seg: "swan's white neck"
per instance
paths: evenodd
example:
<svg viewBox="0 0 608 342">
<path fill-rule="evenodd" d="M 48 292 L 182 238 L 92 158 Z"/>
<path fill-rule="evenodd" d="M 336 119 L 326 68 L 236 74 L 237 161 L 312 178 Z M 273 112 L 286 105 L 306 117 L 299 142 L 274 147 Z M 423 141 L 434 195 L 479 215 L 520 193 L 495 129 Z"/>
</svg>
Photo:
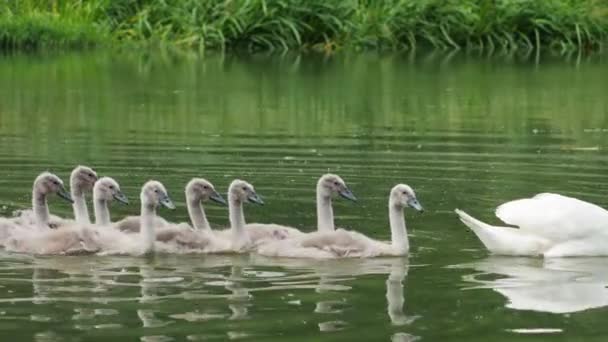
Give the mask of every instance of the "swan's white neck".
<svg viewBox="0 0 608 342">
<path fill-rule="evenodd" d="M 146 204 L 142 199 L 140 222 L 140 234 L 143 245 L 143 253 L 149 253 L 154 251 L 154 243 L 156 238 L 155 233 L 154 221 L 156 214 L 156 210 L 155 206 Z"/>
<path fill-rule="evenodd" d="M 78 188 L 78 185 L 72 184 L 70 188 L 71 194 L 73 201 L 73 209 L 75 221 L 80 224 L 90 224 L 90 219 L 87 206 L 86 204 L 85 195 L 83 190 Z"/>
<path fill-rule="evenodd" d="M 316 191 L 317 220 L 317 227 L 318 231 L 323 232 L 335 231 L 331 196 L 324 194 L 324 190 L 320 184 L 318 184 Z"/>
<path fill-rule="evenodd" d="M 111 220 L 108 205 L 108 201 L 101 199 L 94 199 L 94 208 L 95 222 L 97 225 L 106 226 L 111 224 Z"/>
<path fill-rule="evenodd" d="M 389 202 L 389 219 L 391 231 L 391 244 L 392 248 L 396 253 L 401 254 L 406 254 L 409 250 L 409 241 L 407 235 L 404 212 L 402 207 L 394 203 L 393 203 L 392 198 Z"/>
<path fill-rule="evenodd" d="M 232 240 L 234 249 L 240 249 L 246 247 L 249 243 L 249 237 L 245 228 L 245 221 L 243 209 L 243 204 L 241 200 L 234 197 L 230 192 L 229 196 L 229 216 L 232 234 Z"/>
<path fill-rule="evenodd" d="M 42 228 L 48 228 L 50 215 L 47 203 L 46 195 L 36 190 L 36 187 L 34 186 L 32 197 L 32 207 L 34 212 L 36 225 Z"/>
<path fill-rule="evenodd" d="M 187 198 L 187 207 L 191 222 L 194 228 L 204 230 L 210 230 L 211 228 L 201 203 L 198 199 Z"/>
</svg>

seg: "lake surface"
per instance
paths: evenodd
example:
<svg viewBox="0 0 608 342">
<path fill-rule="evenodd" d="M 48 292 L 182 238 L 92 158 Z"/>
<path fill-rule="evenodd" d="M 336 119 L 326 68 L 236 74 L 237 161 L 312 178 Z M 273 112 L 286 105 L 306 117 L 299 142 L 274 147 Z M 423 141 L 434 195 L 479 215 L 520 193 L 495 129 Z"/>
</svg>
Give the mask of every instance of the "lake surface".
<svg viewBox="0 0 608 342">
<path fill-rule="evenodd" d="M 494 224 L 493 208 L 508 200 L 550 190 L 608 206 L 608 58 L 599 56 L 562 58 L 541 57 L 539 63 L 504 57 L 375 55 L 254 57 L 209 56 L 205 58 L 159 54 L 86 53 L 40 56 L 17 55 L 0 57 L 0 215 L 9 216 L 13 210 L 29 207 L 31 183 L 39 171 L 50 170 L 67 179 L 73 166 L 83 163 L 117 179 L 133 205 L 111 208 L 114 219 L 137 213 L 139 188 L 147 179 L 158 179 L 167 186 L 179 209 L 160 213 L 169 220 L 187 221 L 182 189 L 192 176 L 206 177 L 223 191 L 234 177 L 251 181 L 268 205 L 246 207 L 249 222 L 277 222 L 310 231 L 315 224 L 314 190 L 317 178 L 328 170 L 341 175 L 359 198 L 359 204 L 335 200 L 336 225 L 352 228 L 379 239 L 388 239 L 387 195 L 393 184 L 406 183 L 415 188 L 426 213 L 406 212 L 412 252 L 409 258 L 320 261 L 275 259 L 254 256 L 159 255 L 149 258 L 121 257 L 36 257 L 0 252 L 0 341 L 206 340 L 376 341 L 516 341 L 521 340 L 604 341 L 608 333 L 608 258 L 550 260 L 490 257 L 473 234 L 455 218 L 454 207 Z M 227 209 L 208 204 L 206 209 L 213 226 L 227 226 Z M 72 207 L 57 199 L 50 200 L 51 212 L 69 216 Z"/>
</svg>

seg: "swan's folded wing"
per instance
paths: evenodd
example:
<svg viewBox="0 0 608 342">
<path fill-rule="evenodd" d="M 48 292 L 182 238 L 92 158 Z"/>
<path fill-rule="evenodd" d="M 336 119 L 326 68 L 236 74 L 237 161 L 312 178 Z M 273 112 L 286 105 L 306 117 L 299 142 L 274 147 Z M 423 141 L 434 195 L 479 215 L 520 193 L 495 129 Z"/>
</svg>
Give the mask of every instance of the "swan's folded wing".
<svg viewBox="0 0 608 342">
<path fill-rule="evenodd" d="M 570 197 L 549 193 L 541 193 L 532 198 L 516 200 L 502 204 L 496 210 L 496 216 L 508 224 L 517 226 L 524 231 L 555 241 L 578 239 L 598 234 L 608 234 L 608 211 L 596 205 Z"/>
<path fill-rule="evenodd" d="M 245 226 L 246 229 L 252 241 L 257 241 L 265 239 L 278 240 L 284 240 L 284 239 L 300 237 L 305 234 L 295 228 L 287 226 L 275 224 L 251 223 Z"/>
</svg>

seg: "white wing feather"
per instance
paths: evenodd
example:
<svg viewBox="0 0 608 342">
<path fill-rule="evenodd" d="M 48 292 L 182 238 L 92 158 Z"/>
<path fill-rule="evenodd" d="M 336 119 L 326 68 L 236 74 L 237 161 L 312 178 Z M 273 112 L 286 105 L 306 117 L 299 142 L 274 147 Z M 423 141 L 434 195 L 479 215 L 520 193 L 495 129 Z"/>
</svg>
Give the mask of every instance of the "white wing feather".
<svg viewBox="0 0 608 342">
<path fill-rule="evenodd" d="M 500 205 L 496 210 L 496 216 L 508 224 L 518 226 L 521 230 L 550 240 L 556 243 L 566 241 L 582 239 L 591 236 L 608 234 L 608 211 L 596 205 L 570 197 L 549 193 L 543 193 L 530 198 L 511 201 Z"/>
</svg>

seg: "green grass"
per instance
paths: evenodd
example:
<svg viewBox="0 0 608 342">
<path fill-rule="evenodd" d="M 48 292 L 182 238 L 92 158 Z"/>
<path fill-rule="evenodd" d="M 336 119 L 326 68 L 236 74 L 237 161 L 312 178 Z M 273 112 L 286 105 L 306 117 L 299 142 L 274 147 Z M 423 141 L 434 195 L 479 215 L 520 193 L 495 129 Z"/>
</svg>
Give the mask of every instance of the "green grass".
<svg viewBox="0 0 608 342">
<path fill-rule="evenodd" d="M 0 49 L 9 50 L 23 50 L 45 48 L 80 48 L 99 45 L 111 40 L 110 32 L 105 28 L 104 24 L 95 20 L 95 16 L 98 12 L 100 3 L 94 1 L 88 2 L 84 0 L 80 1 L 69 0 L 65 1 L 55 0 L 5 0 L 0 6 Z"/>
<path fill-rule="evenodd" d="M 404 50 L 425 47 L 441 49 L 472 49 L 492 52 L 497 50 L 510 51 L 518 50 L 547 49 L 563 51 L 584 50 L 601 50 L 608 38 L 608 0 L 319 0 L 5 0 L 0 6 L 0 47 L 7 49 L 47 47 L 83 47 L 102 44 L 121 45 L 127 44 L 173 46 L 191 49 L 303 50 L 370 49 Z"/>
</svg>

